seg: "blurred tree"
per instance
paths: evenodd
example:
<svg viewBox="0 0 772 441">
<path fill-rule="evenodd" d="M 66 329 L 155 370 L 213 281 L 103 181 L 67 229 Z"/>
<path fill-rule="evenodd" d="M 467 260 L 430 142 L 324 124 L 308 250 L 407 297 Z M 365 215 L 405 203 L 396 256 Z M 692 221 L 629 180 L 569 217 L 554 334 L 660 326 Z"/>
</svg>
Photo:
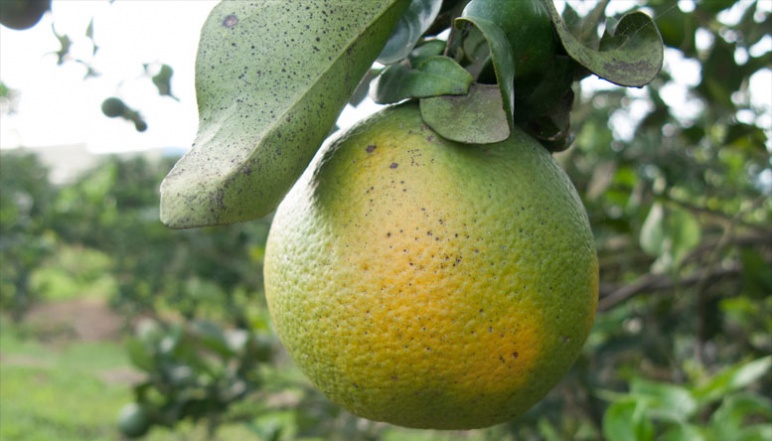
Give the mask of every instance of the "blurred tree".
<svg viewBox="0 0 772 441">
<path fill-rule="evenodd" d="M 19 320 L 35 299 L 35 294 L 30 288 L 30 277 L 33 271 L 55 248 L 57 241 L 56 235 L 51 228 L 51 208 L 57 196 L 57 190 L 48 180 L 48 171 L 33 154 L 3 154 L 0 163 L 0 302 L 2 309 L 11 313 L 13 318 Z"/>
</svg>

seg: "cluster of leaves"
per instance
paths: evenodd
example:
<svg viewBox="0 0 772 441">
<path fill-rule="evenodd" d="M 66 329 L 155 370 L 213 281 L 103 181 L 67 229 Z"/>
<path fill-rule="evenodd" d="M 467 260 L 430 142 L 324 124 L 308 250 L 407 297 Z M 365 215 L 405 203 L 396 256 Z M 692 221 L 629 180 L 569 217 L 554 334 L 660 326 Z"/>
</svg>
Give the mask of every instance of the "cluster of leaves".
<svg viewBox="0 0 772 441">
<path fill-rule="evenodd" d="M 273 211 L 332 130 L 345 105 L 362 99 L 356 88 L 364 77 L 374 100 L 382 105 L 418 99 L 423 121 L 439 135 L 451 140 L 469 144 L 493 143 L 509 138 L 516 124 L 554 151 L 564 149 L 571 142 L 570 115 L 573 99 L 572 82 L 592 73 L 622 86 L 640 86 L 652 80 L 662 66 L 662 39 L 648 14 L 631 12 L 606 26 L 603 36 L 589 45 L 576 39 L 550 0 L 503 2 L 495 0 L 375 0 L 342 8 L 323 1 L 310 1 L 303 4 L 223 2 L 215 7 L 203 26 L 196 65 L 196 85 L 200 122 L 193 150 L 184 156 L 162 184 L 161 221 L 174 228 L 220 225 L 260 218 Z M 603 17 L 603 6 L 594 19 Z M 385 66 L 373 69 L 374 61 Z"/>
<path fill-rule="evenodd" d="M 730 367 L 709 378 L 696 368 L 690 374 L 700 378 L 693 378 L 690 382 L 693 386 L 687 387 L 635 378 L 630 383 L 630 391 L 626 394 L 610 393 L 608 398 L 613 402 L 605 413 L 603 423 L 603 435 L 611 441 L 656 439 L 673 440 L 695 439 L 708 440 L 763 440 L 771 435 L 772 425 L 763 423 L 772 419 L 772 401 L 764 397 L 741 390 L 756 382 L 770 371 L 772 357 L 768 356 L 750 362 Z"/>
<path fill-rule="evenodd" d="M 31 270 L 39 266 L 55 249 L 55 240 L 50 228 L 50 210 L 55 200 L 56 192 L 48 182 L 48 170 L 33 156 L 7 157 L 3 154 L 3 159 L 0 163 L 0 269 L 0 303 L 5 311 L 9 312 L 15 319 L 20 319 L 34 301 L 35 294 L 30 288 Z"/>
</svg>

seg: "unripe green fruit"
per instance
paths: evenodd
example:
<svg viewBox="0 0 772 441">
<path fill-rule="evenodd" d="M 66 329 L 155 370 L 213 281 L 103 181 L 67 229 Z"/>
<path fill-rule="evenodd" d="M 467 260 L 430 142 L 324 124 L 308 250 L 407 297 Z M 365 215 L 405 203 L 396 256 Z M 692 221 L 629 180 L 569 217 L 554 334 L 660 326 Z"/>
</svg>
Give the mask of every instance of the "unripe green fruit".
<svg viewBox="0 0 772 441">
<path fill-rule="evenodd" d="M 143 436 L 148 433 L 151 423 L 149 415 L 146 409 L 141 405 L 137 403 L 129 403 L 121 409 L 119 417 L 118 426 L 121 433 L 130 438 L 138 438 Z"/>
<path fill-rule="evenodd" d="M 110 97 L 103 101 L 102 106 L 102 113 L 109 117 L 112 118 L 123 116 L 126 113 L 127 107 L 124 102 L 120 99 L 115 97 Z"/>
<path fill-rule="evenodd" d="M 51 0 L 0 0 L 0 24 L 12 29 L 19 30 L 24 30 L 32 27 L 37 24 L 45 12 L 50 9 L 51 4 Z"/>
</svg>

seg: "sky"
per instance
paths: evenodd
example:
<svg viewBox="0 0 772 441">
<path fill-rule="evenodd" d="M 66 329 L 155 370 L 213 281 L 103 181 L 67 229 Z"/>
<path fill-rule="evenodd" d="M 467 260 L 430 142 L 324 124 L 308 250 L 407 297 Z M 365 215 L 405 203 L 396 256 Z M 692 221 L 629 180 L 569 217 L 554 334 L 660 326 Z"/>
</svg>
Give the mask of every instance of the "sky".
<svg viewBox="0 0 772 441">
<path fill-rule="evenodd" d="M 85 145 L 88 150 L 96 153 L 135 151 L 168 148 L 187 149 L 193 142 L 198 122 L 194 82 L 195 59 L 201 26 L 218 0 L 166 1 L 137 0 L 101 1 L 58 0 L 52 2 L 52 8 L 35 27 L 20 32 L 0 26 L 0 80 L 20 93 L 13 114 L 0 116 L 0 148 L 45 147 L 60 145 Z M 101 112 L 101 101 L 110 96 L 118 96 L 129 106 L 138 109 L 148 123 L 148 130 L 139 134 L 131 123 L 120 118 L 108 119 Z M 165 63 L 173 68 L 172 93 L 178 100 L 160 96 L 150 77 Z M 58 67 L 56 51 L 61 47 L 51 27 L 55 24 L 56 33 L 69 36 L 74 43 L 67 61 Z M 371 103 L 355 112 L 351 107 L 345 110 L 338 125 L 345 127 L 378 108 Z M 75 59 L 87 60 L 100 75 L 95 78 L 83 79 L 88 69 Z M 94 41 L 98 49 L 94 56 L 92 40 L 84 35 L 93 16 Z"/>
<path fill-rule="evenodd" d="M 55 0 L 51 9 L 33 29 L 16 31 L 0 26 L 0 80 L 20 93 L 12 115 L 0 114 L 0 148 L 47 147 L 59 145 L 84 145 L 92 152 L 139 151 L 160 148 L 187 149 L 192 143 L 198 123 L 194 84 L 194 65 L 200 29 L 217 0 L 168 1 L 120 0 L 115 2 L 87 0 Z M 694 103 L 688 103 L 687 90 L 699 81 L 699 76 L 689 75 L 695 68 L 678 68 L 688 62 L 674 58 L 674 54 L 667 54 L 665 67 L 684 74 L 674 85 L 672 106 L 683 112 L 694 112 Z M 147 132 L 138 133 L 130 122 L 120 119 L 107 119 L 101 112 L 101 101 L 110 96 L 117 96 L 142 113 L 149 125 Z M 163 63 L 173 67 L 172 92 L 179 100 L 160 96 L 150 78 Z M 757 104 L 772 110 L 772 74 L 768 71 L 755 79 Z M 52 28 L 55 23 L 56 33 L 68 35 L 74 42 L 70 55 L 63 65 L 58 66 L 56 52 L 60 46 Z M 345 127 L 378 108 L 370 103 L 365 108 L 345 110 L 338 124 Z M 615 130 L 620 137 L 632 137 L 632 119 L 617 122 Z M 86 60 L 100 75 L 95 78 L 83 79 L 87 69 L 75 59 Z M 94 56 L 92 41 L 84 35 L 93 16 L 94 41 L 98 49 Z M 582 88 L 604 87 L 601 80 L 590 80 Z M 632 109 L 631 115 L 647 113 L 643 100 L 638 109 Z M 689 9 L 690 1 L 678 1 L 678 7 Z M 770 110 L 764 125 L 772 126 Z M 772 45 L 768 36 L 766 45 Z"/>
<path fill-rule="evenodd" d="M 38 25 L 28 30 L 16 31 L 0 26 L 0 78 L 8 87 L 20 91 L 15 113 L 0 120 L 0 146 L 7 148 L 21 145 L 29 147 L 77 144 L 84 144 L 92 151 L 116 151 L 139 150 L 171 146 L 186 147 L 191 144 L 197 125 L 197 115 L 193 74 L 197 42 L 201 26 L 216 2 L 202 0 L 188 1 L 83 1 L 52 1 L 52 11 L 44 16 Z M 138 108 L 149 123 L 146 133 L 138 133 L 131 124 L 122 119 L 109 119 L 101 114 L 101 101 L 110 96 L 121 97 L 129 106 Z M 173 66 L 172 92 L 180 101 L 160 96 L 142 64 L 149 64 L 151 73 L 165 63 Z M 57 34 L 68 34 L 73 41 L 70 60 L 58 67 L 55 52 L 61 47 L 51 27 L 55 22 Z M 74 58 L 88 60 L 99 73 L 99 77 L 83 80 L 87 69 Z M 84 33 L 94 16 L 94 40 L 99 49 L 93 57 L 93 46 Z"/>
</svg>

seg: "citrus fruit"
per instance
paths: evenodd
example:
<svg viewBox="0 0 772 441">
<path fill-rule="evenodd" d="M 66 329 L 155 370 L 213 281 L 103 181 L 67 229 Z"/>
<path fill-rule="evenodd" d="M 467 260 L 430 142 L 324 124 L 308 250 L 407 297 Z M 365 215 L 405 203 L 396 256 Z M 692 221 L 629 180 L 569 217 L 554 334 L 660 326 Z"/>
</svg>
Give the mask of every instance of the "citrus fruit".
<svg viewBox="0 0 772 441">
<path fill-rule="evenodd" d="M 265 260 L 265 290 L 274 326 L 294 362 L 329 399 L 362 417 L 413 428 L 464 429 L 484 427 L 514 419 L 540 400 L 561 378 L 579 354 L 591 326 L 597 302 L 598 266 L 589 224 L 581 202 L 567 176 L 543 147 L 518 130 L 507 140 L 496 144 L 470 145 L 444 140 L 423 123 L 417 104 L 409 103 L 384 109 L 323 147 L 277 209 L 268 238 Z"/>
<path fill-rule="evenodd" d="M 101 106 L 103 114 L 106 116 L 113 118 L 125 115 L 128 109 L 124 102 L 120 99 L 115 97 L 111 97 L 104 100 Z"/>
<path fill-rule="evenodd" d="M 23 30 L 28 29 L 36 25 L 42 17 L 51 7 L 51 0 L 0 0 L 0 24 L 15 30 Z"/>
<path fill-rule="evenodd" d="M 129 403 L 122 408 L 119 415 L 118 426 L 121 433 L 129 438 L 138 438 L 146 435 L 149 431 L 151 424 L 150 418 L 146 409 L 142 405 L 135 403 Z"/>
</svg>

